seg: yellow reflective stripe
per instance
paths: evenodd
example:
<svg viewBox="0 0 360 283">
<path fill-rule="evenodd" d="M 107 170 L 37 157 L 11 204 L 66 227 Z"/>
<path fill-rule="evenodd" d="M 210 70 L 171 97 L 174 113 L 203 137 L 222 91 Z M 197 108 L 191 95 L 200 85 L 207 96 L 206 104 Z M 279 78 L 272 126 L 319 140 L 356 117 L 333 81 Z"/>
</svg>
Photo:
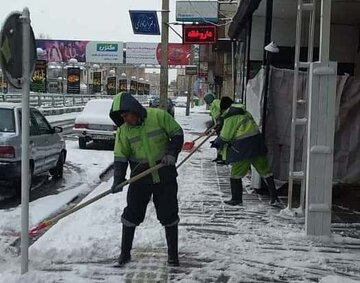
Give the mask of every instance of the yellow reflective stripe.
<svg viewBox="0 0 360 283">
<path fill-rule="evenodd" d="M 114 159 L 115 162 L 128 162 L 128 159 L 125 157 L 121 157 L 115 156 Z"/>
<path fill-rule="evenodd" d="M 132 137 L 128 139 L 130 144 L 135 143 L 141 141 L 141 137 L 139 136 L 136 136 Z"/>
<path fill-rule="evenodd" d="M 118 94 L 114 97 L 112 110 L 115 111 L 121 110 L 120 109 L 120 105 L 122 94 L 120 94 L 122 93 Z"/>
<path fill-rule="evenodd" d="M 183 135 L 183 131 L 182 128 L 178 128 L 180 129 L 177 129 L 171 133 L 170 133 L 169 137 L 170 135 L 170 138 L 176 136 Z"/>
<path fill-rule="evenodd" d="M 149 138 L 157 136 L 165 133 L 163 129 L 158 129 L 151 131 L 147 133 L 147 135 Z"/>
<path fill-rule="evenodd" d="M 237 139 L 235 140 L 239 140 L 254 136 L 258 135 L 259 134 L 260 134 L 259 130 L 257 130 L 247 133 L 244 134 L 235 138 Z"/>
</svg>

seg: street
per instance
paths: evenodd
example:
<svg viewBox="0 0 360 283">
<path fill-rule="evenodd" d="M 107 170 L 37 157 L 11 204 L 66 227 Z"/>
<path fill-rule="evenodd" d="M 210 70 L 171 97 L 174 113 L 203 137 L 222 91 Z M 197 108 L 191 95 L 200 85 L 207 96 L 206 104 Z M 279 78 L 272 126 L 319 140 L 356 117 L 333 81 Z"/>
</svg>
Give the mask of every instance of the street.
<svg viewBox="0 0 360 283">
<path fill-rule="evenodd" d="M 280 213 L 280 209 L 268 206 L 268 197 L 251 194 L 250 179 L 246 178 L 246 188 L 243 207 L 235 208 L 224 205 L 223 200 L 230 196 L 228 180 L 229 171 L 227 166 L 220 166 L 210 161 L 214 151 L 206 145 L 179 171 L 180 234 L 179 243 L 181 265 L 177 268 L 167 267 L 164 235 L 160 225 L 156 219 L 154 206 L 150 204 L 145 222 L 140 226 L 135 235 L 133 260 L 126 268 L 114 269 L 112 265 L 119 254 L 121 235 L 120 215 L 126 203 L 126 190 L 116 195 L 111 195 L 59 222 L 33 243 L 30 249 L 30 271 L 27 278 L 33 282 L 46 282 L 46 280 L 70 282 L 139 282 L 164 282 L 173 280 L 179 282 L 352 282 L 360 281 L 360 265 L 358 254 L 360 250 L 359 229 L 358 224 L 333 223 L 334 233 L 333 237 L 322 241 L 303 236 L 304 231 L 303 218 L 290 218 Z M 191 140 L 201 132 L 208 117 L 203 108 L 198 108 L 188 117 L 184 116 L 183 109 L 177 109 L 177 118 L 186 131 L 185 140 Z M 16 277 L 16 263 L 19 259 L 9 252 L 15 249 L 7 249 L 0 265 L 0 271 L 5 273 L 3 282 L 10 282 Z M 88 150 L 79 152 L 74 141 L 68 141 L 70 152 L 75 152 L 78 157 L 77 166 L 84 168 L 81 164 L 89 155 L 96 156 L 101 168 L 105 167 L 100 155 L 113 155 L 111 151 Z M 109 188 L 112 180 L 104 179 L 102 183 L 93 181 L 94 189 L 83 201 Z M 78 174 L 73 170 L 68 176 L 74 187 L 79 180 L 75 178 L 73 183 L 71 176 Z M 99 167 L 92 171 L 98 176 L 101 171 Z M 181 160 L 187 154 L 183 152 L 180 157 Z M 86 176 L 86 169 L 85 171 L 79 176 Z M 345 235 L 354 235 L 351 239 Z M 70 183 L 67 188 L 71 190 Z"/>
</svg>

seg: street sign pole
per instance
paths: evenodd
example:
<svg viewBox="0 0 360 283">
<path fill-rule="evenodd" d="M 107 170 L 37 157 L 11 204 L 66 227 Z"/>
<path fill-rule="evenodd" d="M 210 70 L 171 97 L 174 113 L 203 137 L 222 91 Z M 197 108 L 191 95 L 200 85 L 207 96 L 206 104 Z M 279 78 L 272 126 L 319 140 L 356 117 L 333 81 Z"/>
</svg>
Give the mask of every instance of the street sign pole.
<svg viewBox="0 0 360 283">
<path fill-rule="evenodd" d="M 30 85 L 30 13 L 28 8 L 24 8 L 21 18 L 23 30 L 22 72 L 23 70 L 22 83 L 23 94 L 22 103 L 22 132 L 21 177 L 21 274 L 28 272 L 28 257 L 29 239 L 28 235 L 29 225 L 29 183 L 30 179 L 29 148 L 29 130 L 30 112 L 29 107 Z"/>
<path fill-rule="evenodd" d="M 160 107 L 165 110 L 167 109 L 168 89 L 168 53 L 169 31 L 169 0 L 162 0 L 162 20 L 161 43 L 161 62 L 160 85 Z"/>
</svg>

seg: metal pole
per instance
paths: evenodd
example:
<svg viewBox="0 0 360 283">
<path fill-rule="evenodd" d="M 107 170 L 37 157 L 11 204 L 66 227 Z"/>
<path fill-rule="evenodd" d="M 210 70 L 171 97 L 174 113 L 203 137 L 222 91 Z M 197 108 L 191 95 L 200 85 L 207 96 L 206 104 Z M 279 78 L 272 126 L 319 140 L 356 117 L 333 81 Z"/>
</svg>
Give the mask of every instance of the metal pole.
<svg viewBox="0 0 360 283">
<path fill-rule="evenodd" d="M 168 27 L 169 21 L 169 0 L 162 0 L 162 22 L 161 45 L 161 61 L 160 84 L 160 107 L 167 110 L 168 88 L 168 53 L 169 31 L 169 25 Z"/>
<path fill-rule="evenodd" d="M 234 46 L 236 42 L 237 41 L 232 40 L 231 43 L 231 51 L 232 51 L 231 55 L 232 59 L 231 57 L 232 74 L 232 86 L 233 98 L 235 102 L 235 65 L 234 60 L 235 55 Z"/>
<path fill-rule="evenodd" d="M 273 0 L 267 0 L 266 9 L 266 20 L 265 29 L 264 46 L 268 45 L 271 41 L 272 26 L 273 10 Z M 266 51 L 264 51 L 263 56 L 263 65 L 267 64 L 266 63 L 267 56 L 266 55 Z"/>
<path fill-rule="evenodd" d="M 90 66 L 88 65 L 86 65 L 87 75 L 87 94 L 90 94 L 90 88 L 89 84 L 90 80 Z"/>
<path fill-rule="evenodd" d="M 265 73 L 264 90 L 263 103 L 262 122 L 262 134 L 265 140 L 266 128 L 267 113 L 268 95 L 269 84 L 270 68 L 270 59 L 271 55 L 268 51 L 267 54 L 266 64 Z"/>
<path fill-rule="evenodd" d="M 192 85 L 191 87 L 192 83 L 192 77 L 190 74 L 188 77 L 188 91 L 187 95 L 186 112 L 186 116 L 189 116 L 190 114 L 190 105 L 191 101 Z"/>
<path fill-rule="evenodd" d="M 29 239 L 28 235 L 29 225 L 29 190 L 30 188 L 29 183 L 30 179 L 29 149 L 29 127 L 30 111 L 29 107 L 30 85 L 30 13 L 28 8 L 24 8 L 21 18 L 23 30 L 23 36 L 22 81 L 23 96 L 22 101 L 22 141 L 21 164 L 21 274 L 28 273 L 28 257 Z"/>
<path fill-rule="evenodd" d="M 331 13 L 331 0 L 322 0 L 321 3 L 321 9 L 320 36 L 320 62 L 328 62 L 329 60 L 330 41 Z"/>
</svg>

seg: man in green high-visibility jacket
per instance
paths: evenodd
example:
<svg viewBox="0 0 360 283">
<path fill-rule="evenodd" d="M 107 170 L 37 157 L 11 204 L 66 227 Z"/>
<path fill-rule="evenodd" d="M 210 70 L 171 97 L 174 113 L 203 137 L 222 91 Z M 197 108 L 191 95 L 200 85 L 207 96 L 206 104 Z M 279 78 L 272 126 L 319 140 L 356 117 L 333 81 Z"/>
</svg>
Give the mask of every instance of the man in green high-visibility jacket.
<svg viewBox="0 0 360 283">
<path fill-rule="evenodd" d="M 224 160 L 231 165 L 231 192 L 232 196 L 231 200 L 224 202 L 230 205 L 241 205 L 243 190 L 242 179 L 248 172 L 252 164 L 263 179 L 268 189 L 271 198 L 270 205 L 278 205 L 279 201 L 275 185 L 274 180 L 266 154 L 267 150 L 262 136 L 255 121 L 250 113 L 246 111 L 244 105 L 240 104 L 232 104 L 228 101 L 222 98 L 221 103 L 221 109 L 223 112 L 221 115 L 222 123 L 220 135 L 216 140 L 212 142 L 212 146 L 220 150 Z"/>
<path fill-rule="evenodd" d="M 114 164 L 114 183 L 112 187 L 113 194 L 123 190 L 117 186 L 125 180 L 128 164 L 130 164 L 132 177 L 160 163 L 166 166 L 134 183 L 129 186 L 127 197 L 127 206 L 124 210 L 122 217 L 123 224 L 121 253 L 118 262 L 121 267 L 132 259 L 130 255 L 135 229 L 145 219 L 146 207 L 152 195 L 158 219 L 165 228 L 168 250 L 168 263 L 175 266 L 179 265 L 178 256 L 178 221 L 179 223 L 177 192 L 178 191 L 176 162 L 184 141 L 183 130 L 171 115 L 161 109 L 151 108 L 145 109 L 130 93 L 120 93 L 114 97 L 110 116 L 118 127 L 116 136 L 114 153 L 115 157 Z"/>
<path fill-rule="evenodd" d="M 204 100 L 205 102 L 208 106 L 210 111 L 210 115 L 212 119 L 212 123 L 210 125 L 207 130 L 207 133 L 209 133 L 210 129 L 215 128 L 218 122 L 218 118 L 219 118 L 221 113 L 220 108 L 220 99 L 216 99 L 214 95 L 215 94 L 213 94 L 209 92 L 204 96 Z M 222 159 L 222 157 L 219 151 L 217 153 L 217 157 L 213 161 L 219 163 L 217 164 L 222 164 L 224 163 Z"/>
</svg>

